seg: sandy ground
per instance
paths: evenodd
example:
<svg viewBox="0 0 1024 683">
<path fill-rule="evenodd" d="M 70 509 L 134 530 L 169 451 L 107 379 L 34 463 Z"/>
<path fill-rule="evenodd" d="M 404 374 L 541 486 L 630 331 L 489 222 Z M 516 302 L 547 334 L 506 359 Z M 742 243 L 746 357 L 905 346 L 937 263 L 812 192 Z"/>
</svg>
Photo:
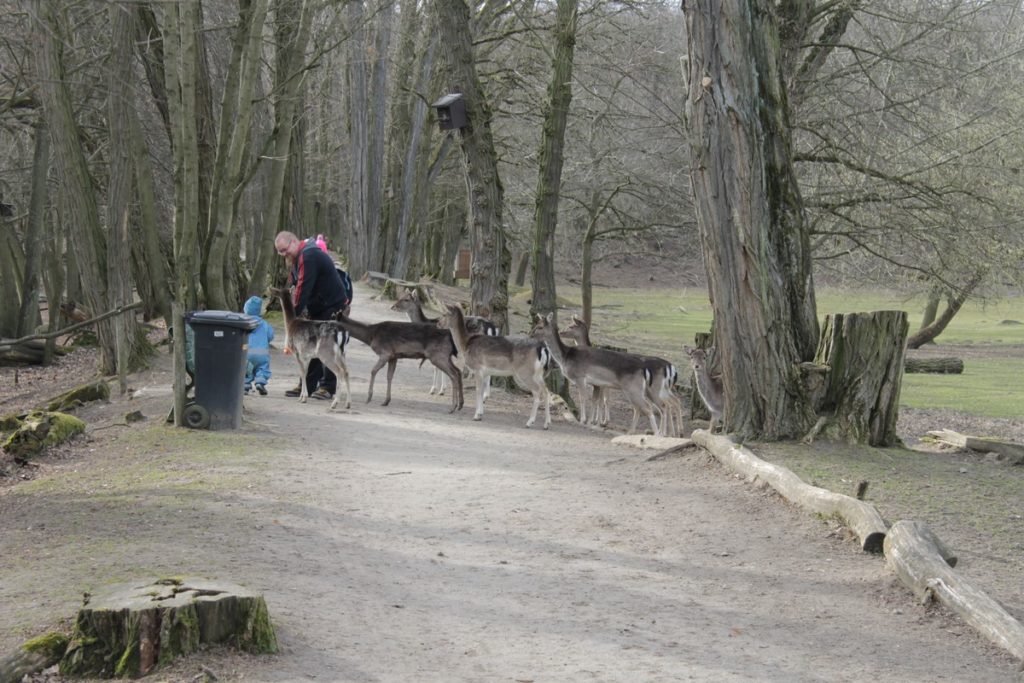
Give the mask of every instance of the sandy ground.
<svg viewBox="0 0 1024 683">
<path fill-rule="evenodd" d="M 99 425 L 137 407 L 153 419 L 136 426 L 95 431 L 86 445 L 48 462 L 30 487 L 8 486 L 0 490 L 0 654 L 75 613 L 77 596 L 133 571 L 200 575 L 240 583 L 265 593 L 282 648 L 278 656 L 252 657 L 210 648 L 150 677 L 154 681 L 197 681 L 203 665 L 223 680 L 270 681 L 899 681 L 1017 681 L 1017 664 L 939 608 L 922 609 L 886 570 L 882 558 L 863 554 L 844 532 L 738 480 L 699 452 L 650 462 L 651 452 L 610 444 L 610 434 L 585 429 L 554 416 L 550 431 L 524 428 L 529 400 L 495 391 L 482 422 L 474 422 L 471 382 L 463 411 L 448 415 L 448 400 L 427 395 L 431 372 L 405 360 L 398 368 L 391 406 L 383 408 L 384 376 L 379 374 L 373 405 L 363 403 L 373 354 L 356 341 L 350 351 L 354 409 L 330 415 L 325 402 L 300 403 L 282 396 L 298 375 L 293 359 L 275 353 L 270 397 L 246 397 L 246 425 L 237 437 L 251 437 L 253 468 L 180 458 L 180 473 L 117 504 L 84 491 L 54 491 L 46 481 L 93 469 L 118 468 L 118 458 L 156 458 L 160 440 L 145 453 L 122 452 L 117 430 L 145 430 L 161 420 L 169 402 L 167 367 L 159 367 L 136 379 L 137 397 L 92 409 L 91 424 Z M 357 319 L 401 318 L 357 288 Z M 199 465 L 226 482 L 198 494 L 182 482 Z M 107 539 L 102 558 L 92 554 L 97 537 Z"/>
</svg>

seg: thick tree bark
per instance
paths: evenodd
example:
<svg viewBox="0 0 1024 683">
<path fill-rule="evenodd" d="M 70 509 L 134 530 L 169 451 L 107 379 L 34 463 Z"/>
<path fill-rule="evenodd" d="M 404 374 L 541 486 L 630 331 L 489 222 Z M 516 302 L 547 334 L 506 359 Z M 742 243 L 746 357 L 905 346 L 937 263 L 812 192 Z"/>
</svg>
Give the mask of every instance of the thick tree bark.
<svg viewBox="0 0 1024 683">
<path fill-rule="evenodd" d="M 136 283 L 144 282 L 146 286 L 140 292 L 146 304 L 146 311 L 149 316 L 159 315 L 163 317 L 169 328 L 171 323 L 171 298 L 172 284 L 168 274 L 168 263 L 158 225 L 158 214 L 155 184 L 149 153 L 144 141 L 137 112 L 131 111 L 129 123 L 129 135 L 132 143 L 134 178 L 139 208 L 137 220 L 132 223 L 134 231 L 131 240 L 140 272 L 136 273 Z"/>
<path fill-rule="evenodd" d="M 472 297 L 471 306 L 475 312 L 485 306 L 491 312 L 493 321 L 504 334 L 508 331 L 508 281 L 511 257 L 506 244 L 505 227 L 503 221 L 504 191 L 497 168 L 497 154 L 491 129 L 491 107 L 477 74 L 471 40 L 469 9 L 463 0 L 440 0 L 436 5 L 443 43 L 446 49 L 451 73 L 451 92 L 461 92 L 465 100 L 469 122 L 459 133 L 468 184 L 470 212 L 470 232 L 473 255 L 471 285 Z"/>
<path fill-rule="evenodd" d="M 198 253 L 200 210 L 199 205 L 199 158 L 195 110 L 196 87 L 195 82 L 195 27 L 198 21 L 196 5 L 171 3 L 165 6 L 165 30 L 164 43 L 166 82 L 172 130 L 173 169 L 175 202 L 174 247 L 174 260 L 176 271 L 175 295 L 172 307 L 173 352 L 175 361 L 174 400 L 174 421 L 176 426 L 183 426 L 183 416 L 186 399 L 186 335 L 184 312 L 196 308 L 200 261 Z"/>
<path fill-rule="evenodd" d="M 107 108 L 110 137 L 109 150 L 109 184 L 107 198 L 107 242 L 106 267 L 108 287 L 106 304 L 102 310 L 116 309 L 133 302 L 128 225 L 131 221 L 133 190 L 133 153 L 130 135 L 131 70 L 133 53 L 133 13 L 128 5 L 112 3 L 108 10 L 111 22 L 111 52 L 108 68 L 108 97 Z M 112 326 L 116 341 L 117 367 L 122 395 L 127 389 L 127 372 L 130 366 L 137 366 L 146 353 L 147 345 L 133 315 L 124 315 L 113 319 Z"/>
<path fill-rule="evenodd" d="M 21 308 L 19 314 L 16 336 L 23 336 L 29 334 L 35 329 L 40 317 L 38 298 L 41 282 L 41 265 L 44 240 L 45 214 L 49 198 L 47 179 L 50 166 L 50 154 L 49 135 L 44 122 L 41 118 L 34 127 L 34 154 L 32 176 L 32 188 L 27 222 L 24 240 L 26 245 L 25 270 L 23 279 Z"/>
<path fill-rule="evenodd" d="M 39 46 L 36 52 L 39 92 L 51 136 L 54 162 L 60 182 L 61 195 L 65 216 L 74 216 L 74 229 L 69 230 L 70 247 L 75 252 L 83 287 L 82 295 L 89 309 L 95 311 L 104 310 L 108 297 L 105 266 L 107 255 L 106 241 L 100 221 L 95 186 L 88 167 L 67 84 L 64 78 L 62 59 L 63 39 L 67 32 L 59 20 L 61 9 L 58 0 L 36 0 L 36 16 L 41 24 Z M 108 321 L 97 327 L 100 352 L 100 369 L 103 374 L 113 374 L 117 366 L 114 325 Z"/>
<path fill-rule="evenodd" d="M 136 582 L 112 586 L 91 597 L 78 613 L 70 645 L 60 664 L 60 674 L 74 676 L 138 677 L 206 645 L 227 644 L 253 654 L 277 652 L 277 641 L 263 597 L 238 585 L 195 578 L 176 578 Z"/>
<path fill-rule="evenodd" d="M 879 446 L 891 446 L 899 443 L 896 428 L 904 362 L 905 341 L 908 327 L 905 311 L 879 311 L 865 314 L 836 314 L 827 316 L 815 360 L 816 365 L 828 367 L 817 407 L 829 420 L 824 433 L 832 438 Z"/>
<path fill-rule="evenodd" d="M 769 3 L 743 0 L 686 2 L 690 87 L 688 105 L 692 110 L 691 176 L 715 322 L 715 337 L 722 364 L 726 397 L 725 430 L 766 440 L 796 437 L 806 431 L 814 421 L 814 412 L 795 367 L 813 357 L 818 334 L 809 242 L 802 202 L 793 166 L 785 90 L 779 68 L 779 38 Z"/>
<path fill-rule="evenodd" d="M 555 47 L 545 112 L 539 156 L 539 168 L 533 228 L 532 291 L 531 314 L 557 313 L 554 265 L 555 257 L 555 240 L 564 156 L 565 132 L 572 95 L 572 81 L 577 21 L 578 0 L 558 0 L 554 31 Z"/>
</svg>

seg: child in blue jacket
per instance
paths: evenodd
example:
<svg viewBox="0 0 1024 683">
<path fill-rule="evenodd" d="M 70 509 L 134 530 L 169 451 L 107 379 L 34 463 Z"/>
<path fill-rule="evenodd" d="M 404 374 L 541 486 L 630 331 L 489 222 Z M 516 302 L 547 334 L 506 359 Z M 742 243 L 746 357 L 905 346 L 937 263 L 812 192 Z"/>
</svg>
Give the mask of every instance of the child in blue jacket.
<svg viewBox="0 0 1024 683">
<path fill-rule="evenodd" d="M 246 301 L 243 312 L 259 320 L 259 325 L 249 334 L 246 372 L 244 389 L 245 393 L 249 393 L 253 384 L 260 395 L 267 395 L 266 384 L 271 377 L 269 347 L 269 343 L 274 339 L 274 331 L 270 324 L 261 318 L 263 302 L 260 296 L 253 296 Z"/>
</svg>

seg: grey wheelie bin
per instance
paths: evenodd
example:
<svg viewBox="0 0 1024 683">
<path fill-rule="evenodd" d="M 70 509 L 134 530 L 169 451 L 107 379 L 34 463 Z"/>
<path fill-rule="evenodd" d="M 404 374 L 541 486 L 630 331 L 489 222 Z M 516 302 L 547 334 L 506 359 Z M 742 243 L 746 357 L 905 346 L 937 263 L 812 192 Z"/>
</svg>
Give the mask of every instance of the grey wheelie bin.
<svg viewBox="0 0 1024 683">
<path fill-rule="evenodd" d="M 238 429 L 242 422 L 242 403 L 248 344 L 248 336 L 259 324 L 256 318 L 237 312 L 212 310 L 192 312 L 186 315 L 186 322 L 194 331 L 194 368 L 195 400 L 186 407 L 183 413 L 183 422 L 191 428 Z"/>
</svg>

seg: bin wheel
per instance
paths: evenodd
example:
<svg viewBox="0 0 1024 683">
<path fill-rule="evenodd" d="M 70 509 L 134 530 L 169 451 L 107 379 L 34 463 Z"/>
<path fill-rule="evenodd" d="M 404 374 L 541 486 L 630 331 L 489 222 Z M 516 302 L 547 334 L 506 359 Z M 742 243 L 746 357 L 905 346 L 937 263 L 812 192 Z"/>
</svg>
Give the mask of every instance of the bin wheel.
<svg viewBox="0 0 1024 683">
<path fill-rule="evenodd" d="M 210 426 L 211 418 L 209 413 L 205 408 L 198 404 L 193 403 L 187 406 L 183 412 L 183 421 L 186 426 L 193 429 L 205 429 Z"/>
</svg>

